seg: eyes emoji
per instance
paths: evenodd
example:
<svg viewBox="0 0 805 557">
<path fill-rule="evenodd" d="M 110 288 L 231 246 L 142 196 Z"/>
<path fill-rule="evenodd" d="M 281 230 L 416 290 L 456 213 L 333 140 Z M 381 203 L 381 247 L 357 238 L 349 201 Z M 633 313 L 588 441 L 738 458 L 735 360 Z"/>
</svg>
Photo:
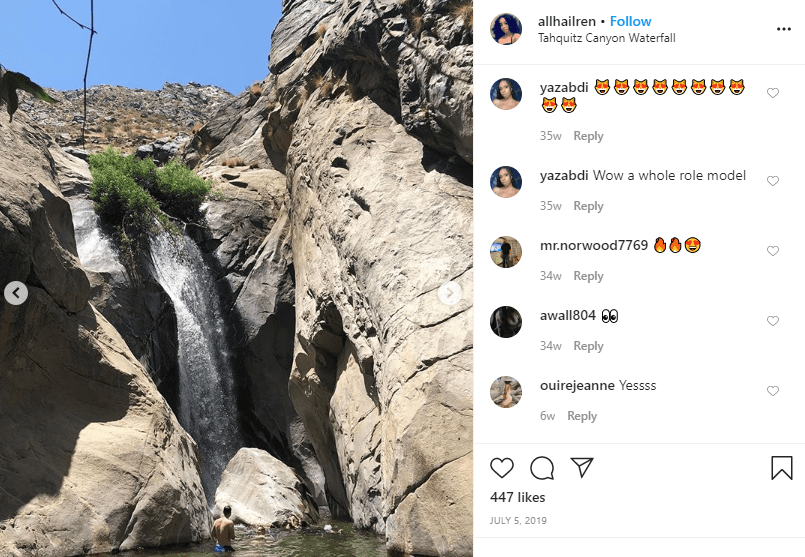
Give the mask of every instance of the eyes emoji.
<svg viewBox="0 0 805 557">
<path fill-rule="evenodd" d="M 618 319 L 618 312 L 615 308 L 611 310 L 609 309 L 602 310 L 601 318 L 603 323 L 617 323 Z"/>
</svg>

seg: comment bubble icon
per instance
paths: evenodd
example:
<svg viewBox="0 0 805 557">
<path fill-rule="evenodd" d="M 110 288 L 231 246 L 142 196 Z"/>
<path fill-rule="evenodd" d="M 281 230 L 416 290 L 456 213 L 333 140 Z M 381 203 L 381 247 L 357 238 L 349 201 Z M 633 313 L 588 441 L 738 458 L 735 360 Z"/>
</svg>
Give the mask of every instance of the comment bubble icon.
<svg viewBox="0 0 805 557">
<path fill-rule="evenodd" d="M 554 480 L 554 465 L 550 458 L 543 456 L 541 456 L 536 458 L 532 461 L 530 469 L 533 476 L 539 480 Z"/>
</svg>

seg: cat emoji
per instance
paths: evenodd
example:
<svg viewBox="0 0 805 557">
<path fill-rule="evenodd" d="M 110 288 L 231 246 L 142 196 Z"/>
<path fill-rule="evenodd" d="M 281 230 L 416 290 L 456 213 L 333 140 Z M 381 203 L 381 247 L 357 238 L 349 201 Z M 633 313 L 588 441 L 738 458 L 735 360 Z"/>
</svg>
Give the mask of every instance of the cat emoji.
<svg viewBox="0 0 805 557">
<path fill-rule="evenodd" d="M 743 79 L 737 81 L 730 79 L 730 91 L 736 95 L 740 95 L 744 90 Z"/>
<path fill-rule="evenodd" d="M 641 81 L 635 80 L 634 83 L 633 88 L 636 94 L 640 95 L 644 95 L 648 90 L 647 78 Z"/>
<path fill-rule="evenodd" d="M 724 80 L 717 81 L 711 78 L 711 84 L 710 88 L 713 94 L 717 95 L 721 95 L 725 89 Z"/>
<path fill-rule="evenodd" d="M 675 79 L 673 79 L 672 89 L 675 94 L 680 95 L 684 93 L 687 89 L 686 80 L 679 81 Z"/>
<path fill-rule="evenodd" d="M 567 113 L 572 113 L 576 108 L 576 102 L 575 97 L 568 99 L 563 97 L 562 105 L 562 109 Z"/>
<path fill-rule="evenodd" d="M 557 102 L 556 97 L 550 99 L 546 98 L 543 99 L 542 107 L 546 113 L 552 113 L 556 110 L 557 106 Z"/>
<path fill-rule="evenodd" d="M 616 93 L 619 95 L 623 95 L 627 93 L 629 89 L 628 79 L 621 81 L 615 79 L 615 84 L 614 88 Z"/>
<path fill-rule="evenodd" d="M 667 90 L 667 81 L 666 79 L 659 81 L 655 79 L 653 87 L 655 93 L 659 95 L 665 94 Z"/>
<path fill-rule="evenodd" d="M 597 93 L 601 95 L 605 95 L 610 89 L 609 80 L 600 80 L 596 79 L 596 84 L 595 89 Z"/>
<path fill-rule="evenodd" d="M 694 79 L 692 82 L 691 89 L 694 94 L 698 95 L 702 95 L 706 90 L 705 78 L 698 81 Z"/>
</svg>

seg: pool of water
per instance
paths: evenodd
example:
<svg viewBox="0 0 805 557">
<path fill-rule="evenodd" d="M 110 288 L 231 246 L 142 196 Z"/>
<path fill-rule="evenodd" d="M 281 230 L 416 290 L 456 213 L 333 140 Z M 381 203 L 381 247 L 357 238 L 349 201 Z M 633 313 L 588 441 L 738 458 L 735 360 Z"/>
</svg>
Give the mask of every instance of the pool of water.
<svg viewBox="0 0 805 557">
<path fill-rule="evenodd" d="M 269 530 L 264 539 L 239 529 L 235 532 L 237 536 L 233 546 L 237 557 L 387 557 L 384 538 L 371 533 L 355 529 L 352 524 L 330 521 L 334 533 L 326 533 L 320 527 L 294 531 L 285 531 Z M 150 557 L 154 556 L 185 557 L 197 557 L 202 554 L 223 556 L 232 554 L 213 552 L 214 543 L 210 540 L 202 543 L 174 548 L 166 548 L 155 550 L 144 550 L 121 553 L 122 556 Z M 336 533 L 339 529 L 343 530 L 341 534 Z"/>
</svg>

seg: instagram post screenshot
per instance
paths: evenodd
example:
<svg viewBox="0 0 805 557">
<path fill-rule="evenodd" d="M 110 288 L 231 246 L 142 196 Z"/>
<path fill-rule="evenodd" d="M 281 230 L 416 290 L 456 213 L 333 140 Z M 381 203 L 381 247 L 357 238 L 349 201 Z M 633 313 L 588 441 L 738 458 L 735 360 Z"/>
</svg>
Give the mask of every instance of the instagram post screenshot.
<svg viewBox="0 0 805 557">
<path fill-rule="evenodd" d="M 191 556 L 234 553 L 248 557 L 394 557 L 798 555 L 805 553 L 800 466 L 805 462 L 805 383 L 800 355 L 805 323 L 802 172 L 805 120 L 805 6 L 777 0 L 755 5 L 709 1 L 544 4 L 519 0 L 299 0 L 166 2 L 151 6 L 89 0 L 31 0 L 4 4 L 0 25 L 0 481 L 0 557 Z"/>
</svg>

